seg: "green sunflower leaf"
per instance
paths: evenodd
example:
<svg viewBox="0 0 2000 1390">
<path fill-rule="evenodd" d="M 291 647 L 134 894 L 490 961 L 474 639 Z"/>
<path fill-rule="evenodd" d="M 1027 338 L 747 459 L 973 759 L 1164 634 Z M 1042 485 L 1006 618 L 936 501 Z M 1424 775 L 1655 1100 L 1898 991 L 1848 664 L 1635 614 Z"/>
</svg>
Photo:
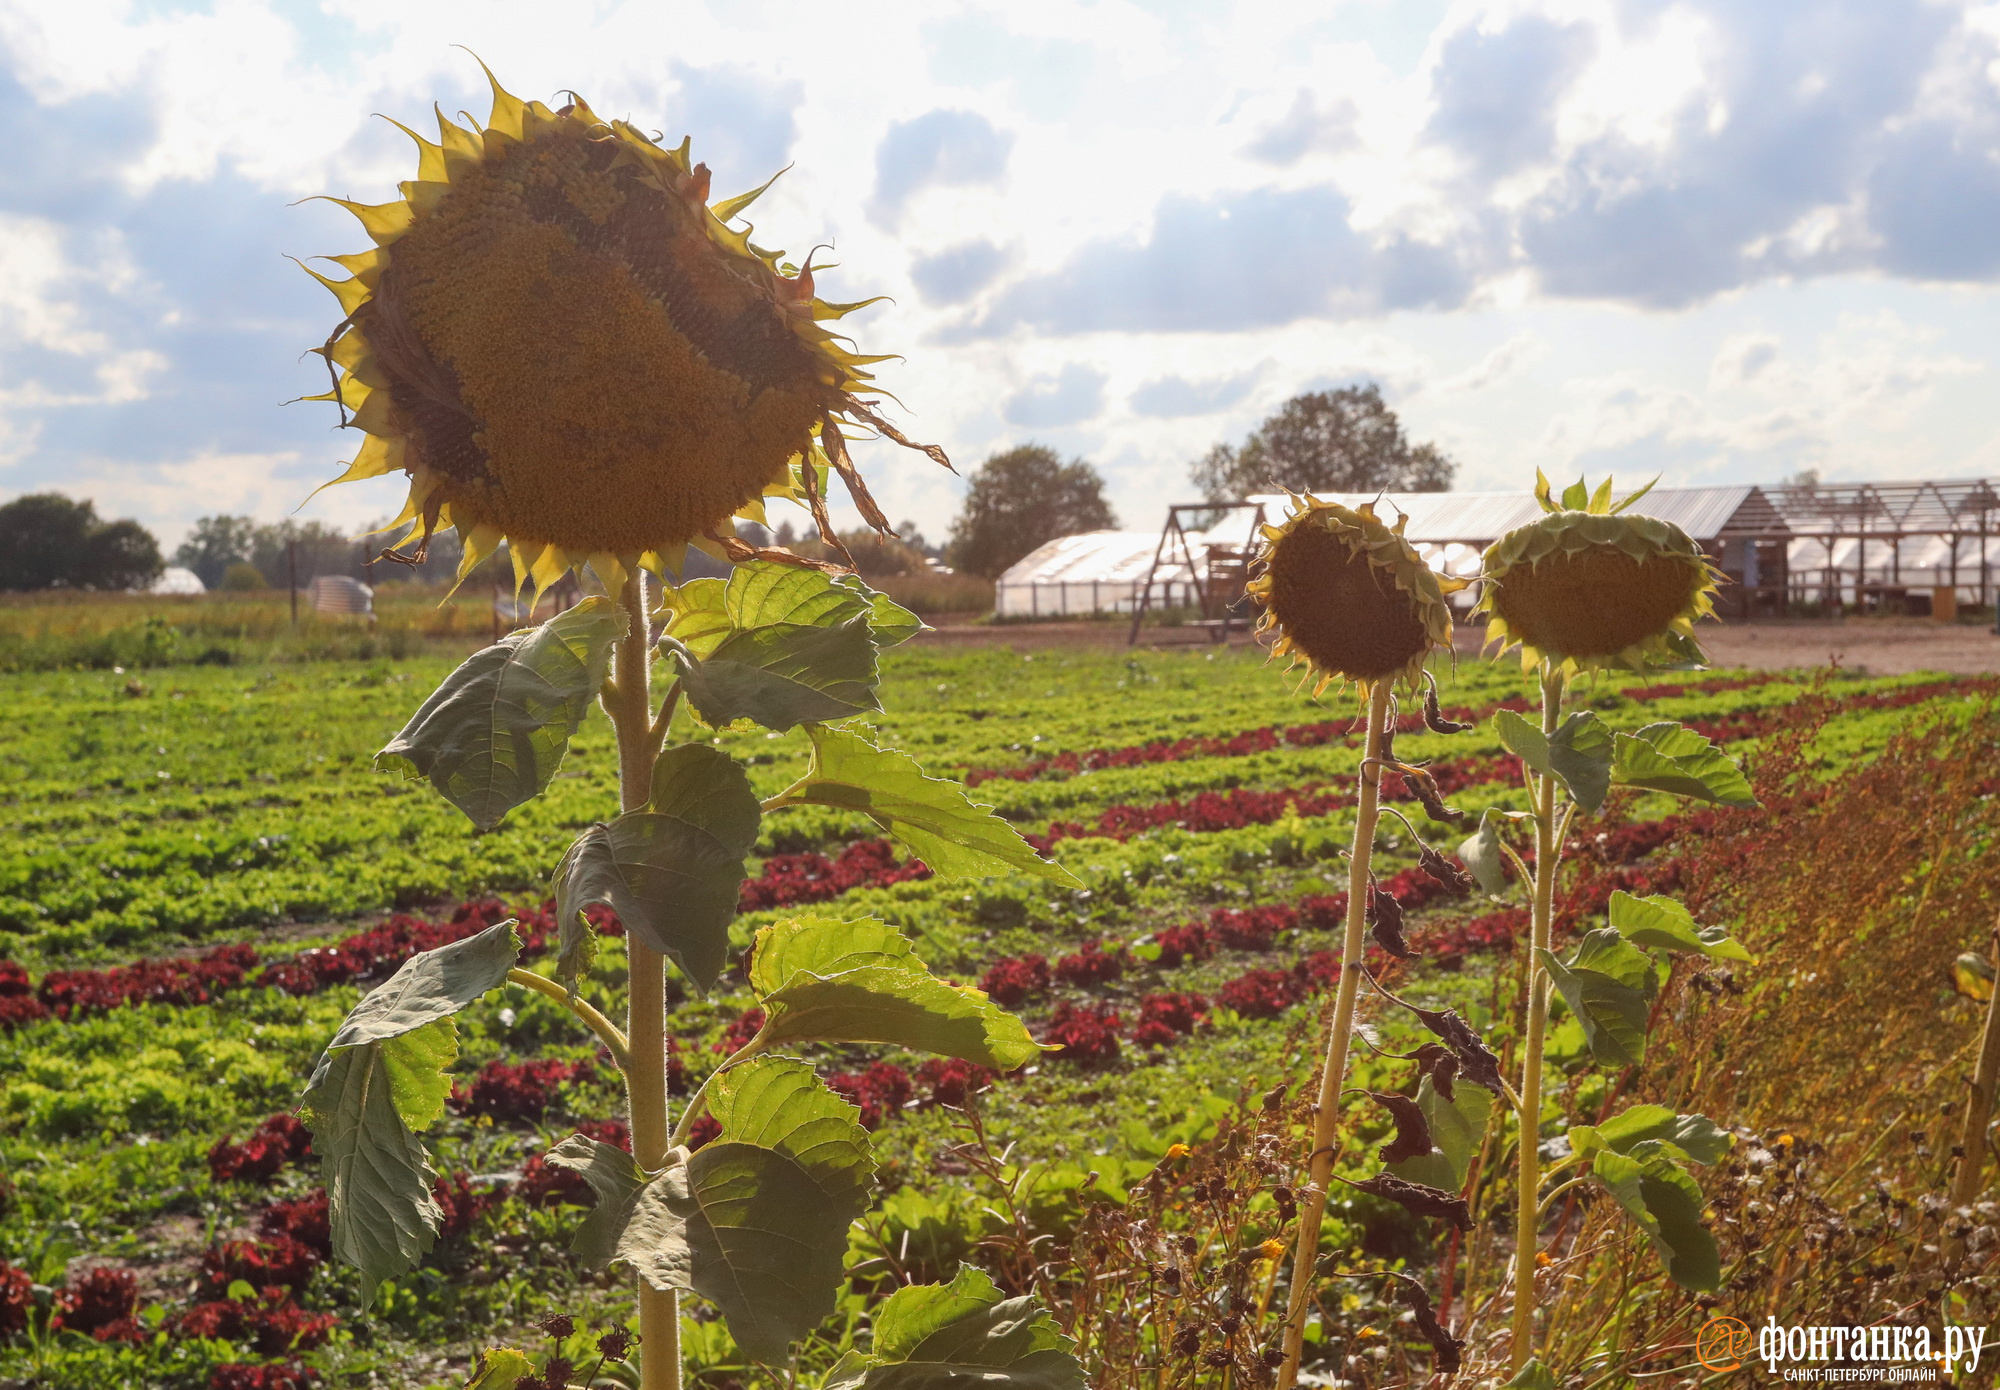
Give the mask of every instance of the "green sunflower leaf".
<svg viewBox="0 0 2000 1390">
<path fill-rule="evenodd" d="M 1648 1141 L 1660 1142 L 1674 1150 L 1676 1155 L 1697 1163 L 1710 1164 L 1718 1161 L 1734 1143 L 1730 1135 L 1705 1116 L 1679 1114 L 1667 1107 L 1653 1104 L 1636 1104 L 1598 1126 L 1576 1126 L 1569 1131 L 1572 1150 L 1585 1153 L 1600 1147 L 1622 1154 L 1630 1154 L 1637 1144 Z"/>
<path fill-rule="evenodd" d="M 814 748 L 807 775 L 778 798 L 779 803 L 824 805 L 866 814 L 941 876 L 994 877 L 1016 870 L 1079 888 L 1083 885 L 1063 866 L 1040 857 L 1015 829 L 986 807 L 972 802 L 960 784 L 927 776 L 907 753 L 880 747 L 848 729 L 814 726 L 807 729 Z"/>
<path fill-rule="evenodd" d="M 1504 818 L 1498 811 L 1489 808 L 1483 812 L 1475 834 L 1462 841 L 1458 849 L 1458 856 L 1472 874 L 1481 891 L 1491 896 L 1497 896 L 1505 892 L 1507 885 L 1507 867 L 1499 832 Z"/>
<path fill-rule="evenodd" d="M 1740 766 L 1705 737 L 1675 722 L 1662 722 L 1642 727 L 1635 735 L 1616 734 L 1611 780 L 1615 783 L 1728 806 L 1756 806 L 1757 800 Z"/>
<path fill-rule="evenodd" d="M 1610 897 L 1608 917 L 1611 926 L 1636 945 L 1683 953 L 1697 953 L 1713 959 L 1751 962 L 1753 956 L 1721 927 L 1698 928 L 1687 908 L 1673 899 L 1658 895 L 1641 898 L 1617 889 Z"/>
<path fill-rule="evenodd" d="M 522 1379 L 533 1375 L 536 1371 L 532 1360 L 526 1355 L 512 1348 L 487 1349 L 482 1354 L 480 1368 L 463 1390 L 510 1390 Z"/>
<path fill-rule="evenodd" d="M 710 1082 L 709 1105 L 722 1134 L 653 1181 L 640 1193 L 615 1253 L 655 1288 L 689 1290 L 717 1303 L 739 1348 L 756 1360 L 777 1363 L 787 1360 L 790 1346 L 836 1310 L 850 1225 L 864 1211 L 874 1166 L 857 1108 L 833 1095 L 801 1061 L 764 1055 Z"/>
<path fill-rule="evenodd" d="M 432 1248 L 444 1217 L 431 1191 L 434 1175 L 423 1146 L 399 1113 L 382 1043 L 367 1043 L 330 1052 L 323 1060 L 303 1101 L 329 1202 L 329 1230 L 333 1254 L 361 1272 L 363 1305 L 370 1303 L 381 1281 L 409 1270 Z"/>
<path fill-rule="evenodd" d="M 538 627 L 515 633 L 476 653 L 453 671 L 375 759 L 377 768 L 403 770 L 410 778 L 425 778 L 483 831 L 497 827 L 509 812 L 544 791 L 561 763 L 569 743 L 602 688 L 615 642 L 626 633 L 627 618 L 614 599 L 593 595 Z"/>
<path fill-rule="evenodd" d="M 567 851 L 554 876 L 560 949 L 555 973 L 570 989 L 592 962 L 595 938 L 581 912 L 595 902 L 608 904 L 643 944 L 672 958 L 704 991 L 713 987 L 728 954 L 728 927 L 737 910 L 745 858 L 756 842 L 763 812 L 742 766 L 722 751 L 703 744 L 683 744 L 664 751 L 656 762 L 648 807 L 589 828 Z"/>
<path fill-rule="evenodd" d="M 977 990 L 950 984 L 935 977 L 912 951 L 911 943 L 893 928 L 872 919 L 849 921 L 807 917 L 764 928 L 758 933 L 751 964 L 751 981 L 768 1015 L 762 1032 L 770 1045 L 792 1042 L 880 1043 L 955 1057 L 1009 1072 L 1042 1052 L 1022 1022 Z"/>
<path fill-rule="evenodd" d="M 339 1051 L 365 1044 L 389 1041 L 451 1016 L 502 983 L 516 962 L 521 944 L 509 919 L 463 940 L 413 955 L 386 982 L 369 994 L 349 1012 L 320 1060 L 311 1085 L 316 1083 Z"/>
<path fill-rule="evenodd" d="M 601 1267 L 612 1261 L 646 1180 L 631 1155 L 623 1149 L 574 1133 L 547 1154 L 548 1162 L 580 1174 L 598 1198 L 595 1208 L 580 1225 L 571 1241 L 571 1250 L 592 1267 Z"/>
<path fill-rule="evenodd" d="M 848 1356 L 822 1384 L 822 1390 L 953 1390 L 974 1384 L 994 1390 L 1085 1390 L 1085 1382 L 1071 1342 L 1031 1297 L 1005 1298 L 985 1272 L 963 1264 L 949 1285 L 914 1285 L 896 1291 L 875 1310 L 873 1354 Z"/>
<path fill-rule="evenodd" d="M 1536 953 L 1561 996 L 1582 1027 L 1592 1055 L 1599 1064 L 1615 1066 L 1636 1065 L 1643 1061 L 1650 1008 L 1647 994 L 1630 983 L 1594 969 L 1566 965 L 1551 952 L 1543 948 Z"/>
<path fill-rule="evenodd" d="M 1431 1153 L 1389 1165 L 1389 1171 L 1399 1178 L 1454 1193 L 1461 1189 L 1488 1122 L 1493 1104 L 1492 1093 L 1461 1078 L 1453 1085 L 1453 1096 L 1449 1101 L 1438 1092 L 1428 1074 L 1420 1080 L 1416 1100 L 1428 1124 L 1434 1148 Z"/>
<path fill-rule="evenodd" d="M 1699 1186 L 1657 1140 L 1635 1142 L 1628 1153 L 1598 1152 L 1592 1162 L 1592 1174 L 1648 1236 L 1670 1278 L 1683 1287 L 1709 1293 L 1719 1287 L 1721 1275 L 1719 1253 L 1712 1237 L 1701 1223 L 1703 1200 Z"/>
<path fill-rule="evenodd" d="M 728 926 L 736 914 L 744 871 L 743 859 L 704 829 L 672 816 L 637 810 L 589 828 L 571 846 L 558 866 L 555 882 L 559 918 L 567 937 L 556 967 L 567 983 L 588 963 L 588 931 L 581 918 L 581 909 L 597 902 L 610 905 L 633 938 L 669 958 L 705 992 L 713 987 L 728 959 Z"/>
<path fill-rule="evenodd" d="M 821 571 L 771 562 L 753 562 L 735 567 L 729 580 L 699 579 L 669 591 L 664 606 L 672 612 L 666 631 L 698 658 L 708 658 L 730 633 L 771 625 L 835 627 L 865 614 L 874 640 L 879 647 L 894 646 L 924 628 L 920 619 L 853 576 L 832 577 Z"/>
<path fill-rule="evenodd" d="M 1549 1368 L 1538 1359 L 1530 1359 L 1500 1390 L 1559 1390 L 1556 1378 Z"/>
<path fill-rule="evenodd" d="M 783 732 L 805 723 L 837 720 L 879 709 L 877 651 L 865 609 L 839 625 L 820 626 L 783 623 L 731 630 L 708 656 L 695 660 L 669 647 L 678 662 L 687 698 L 695 713 L 710 727 L 721 728 L 746 718 L 766 728 Z"/>
<path fill-rule="evenodd" d="M 409 1269 L 432 1247 L 443 1216 L 431 1192 L 433 1173 L 417 1133 L 440 1117 L 451 1088 L 446 1071 L 457 1056 L 454 1014 L 502 982 L 515 962 L 520 944 L 508 921 L 450 945 L 417 954 L 349 1013 L 317 1065 L 301 1105 L 322 1165 L 334 1254 L 362 1272 L 364 1303 L 370 1301 L 380 1281 Z"/>
<path fill-rule="evenodd" d="M 1608 793 L 1611 781 L 1613 737 L 1594 712 L 1582 711 L 1571 714 L 1552 735 L 1545 735 L 1537 725 L 1515 712 L 1502 710 L 1493 715 L 1493 723 L 1501 742 L 1530 768 L 1545 776 L 1554 776 L 1584 810 L 1595 813 Z"/>
</svg>

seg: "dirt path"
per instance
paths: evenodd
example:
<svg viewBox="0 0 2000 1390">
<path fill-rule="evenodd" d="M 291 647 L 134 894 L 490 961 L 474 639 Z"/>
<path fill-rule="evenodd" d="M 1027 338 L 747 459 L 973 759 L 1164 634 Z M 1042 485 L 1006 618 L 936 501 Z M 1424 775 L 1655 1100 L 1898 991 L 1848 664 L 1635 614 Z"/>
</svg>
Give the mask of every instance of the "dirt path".
<svg viewBox="0 0 2000 1390">
<path fill-rule="evenodd" d="M 1837 662 L 1844 670 L 1881 674 L 1936 671 L 1964 674 L 2000 674 L 2000 638 L 1987 626 L 1936 624 L 1924 619 L 1852 618 L 1837 620 L 1771 620 L 1705 627 L 1700 635 L 1717 666 L 1775 669 L 1815 668 Z M 1003 645 L 1025 650 L 1065 647 L 1116 647 L 1126 644 L 1127 623 L 1088 621 L 992 626 L 945 618 L 917 640 L 933 646 Z M 1200 628 L 1144 628 L 1140 644 L 1158 648 L 1206 646 L 1210 639 Z M 1472 654 L 1479 646 L 1478 629 L 1460 629 L 1459 651 Z M 1227 638 L 1230 645 L 1247 645 L 1250 637 L 1239 629 Z"/>
</svg>

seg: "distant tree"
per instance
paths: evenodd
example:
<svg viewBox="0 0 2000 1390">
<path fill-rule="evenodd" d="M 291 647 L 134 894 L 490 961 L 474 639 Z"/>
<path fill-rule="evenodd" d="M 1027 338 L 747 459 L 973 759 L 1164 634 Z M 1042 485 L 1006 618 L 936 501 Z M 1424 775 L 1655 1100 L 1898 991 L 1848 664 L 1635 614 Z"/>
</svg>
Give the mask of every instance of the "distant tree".
<svg viewBox="0 0 2000 1390">
<path fill-rule="evenodd" d="M 925 537 L 917 522 L 908 518 L 897 526 L 895 534 L 902 543 L 927 556 L 938 558 L 942 558 L 943 547 L 934 545 Z"/>
<path fill-rule="evenodd" d="M 255 545 L 257 525 L 252 518 L 217 515 L 198 519 L 173 555 L 174 563 L 195 573 L 206 588 L 215 589 L 221 585 L 232 566 L 249 561 Z"/>
<path fill-rule="evenodd" d="M 77 587 L 83 551 L 90 532 L 100 523 L 91 501 L 78 502 L 56 493 L 24 495 L 0 507 L 0 589 L 15 591 L 39 590 L 62 585 Z"/>
<path fill-rule="evenodd" d="M 260 591 L 269 587 L 263 575 L 255 566 L 246 561 L 239 561 L 229 565 L 218 584 L 210 587 L 228 591 Z"/>
<path fill-rule="evenodd" d="M 1345 493 L 1384 491 L 1432 492 L 1449 490 L 1456 465 L 1433 444 L 1412 445 L 1375 384 L 1297 395 L 1261 424 L 1238 448 L 1219 443 L 1191 467 L 1191 478 L 1210 501 L 1223 502 L 1286 488 L 1298 492 Z"/>
<path fill-rule="evenodd" d="M 157 538 L 137 521 L 126 519 L 100 526 L 89 535 L 85 547 L 84 587 L 105 590 L 128 590 L 146 587 L 159 577 L 165 566 Z"/>
<path fill-rule="evenodd" d="M 1116 527 L 1117 519 L 1103 496 L 1103 479 L 1091 464 L 1079 458 L 1065 465 L 1054 450 L 1031 443 L 991 456 L 973 476 L 961 512 L 953 523 L 947 554 L 955 568 L 993 579 L 1044 543 L 1062 536 Z"/>
<path fill-rule="evenodd" d="M 150 583 L 164 568 L 156 538 L 136 521 L 102 522 L 90 500 L 77 501 L 56 493 L 24 495 L 0 507 L 0 590 L 27 591 L 54 588 L 127 589 Z"/>
</svg>

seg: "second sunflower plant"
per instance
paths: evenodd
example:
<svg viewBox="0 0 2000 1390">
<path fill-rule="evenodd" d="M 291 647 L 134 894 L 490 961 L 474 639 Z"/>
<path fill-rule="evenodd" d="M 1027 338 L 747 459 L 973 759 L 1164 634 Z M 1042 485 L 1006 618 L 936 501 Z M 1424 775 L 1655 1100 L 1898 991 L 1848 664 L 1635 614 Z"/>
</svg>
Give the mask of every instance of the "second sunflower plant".
<svg viewBox="0 0 2000 1390">
<path fill-rule="evenodd" d="M 1542 1231 L 1557 1198 L 1592 1180 L 1614 1199 L 1658 1253 L 1665 1275 L 1689 1290 L 1712 1292 L 1722 1281 L 1717 1248 L 1702 1223 L 1702 1194 L 1688 1167 L 1716 1162 L 1732 1140 L 1714 1121 L 1649 1103 L 1611 1109 L 1643 1062 L 1648 1032 L 1677 955 L 1740 961 L 1749 955 L 1720 928 L 1703 928 L 1673 899 L 1613 893 L 1606 923 L 1581 930 L 1566 958 L 1553 950 L 1562 853 L 1577 812 L 1596 813 L 1614 786 L 1727 805 L 1755 804 L 1743 772 L 1699 733 L 1666 721 L 1615 733 L 1591 710 L 1565 710 L 1574 679 L 1601 669 L 1691 668 L 1703 660 L 1692 625 L 1712 612 L 1713 575 L 1699 549 L 1672 523 L 1622 513 L 1645 489 L 1614 503 L 1609 479 L 1593 493 L 1579 481 L 1557 500 L 1538 473 L 1543 519 L 1503 536 L 1483 557 L 1480 604 L 1495 642 L 1520 645 L 1543 702 L 1539 722 L 1502 710 L 1492 720 L 1497 738 L 1521 763 L 1530 810 L 1485 812 L 1454 863 L 1419 837 L 1421 867 L 1453 888 L 1502 898 L 1518 884 L 1530 897 L 1530 927 L 1514 1018 L 1495 1023 L 1519 1043 L 1520 1075 L 1511 1081 L 1484 1037 L 1454 1012 L 1413 1004 L 1375 978 L 1362 955 L 1367 928 L 1385 957 L 1412 959 L 1395 901 L 1377 889 L 1371 872 L 1385 776 L 1396 775 L 1435 822 L 1458 823 L 1425 768 L 1395 758 L 1396 688 L 1424 693 L 1425 725 L 1442 734 L 1467 728 L 1442 718 L 1425 659 L 1451 643 L 1445 592 L 1463 585 L 1439 578 L 1372 510 L 1301 497 L 1284 523 L 1267 529 L 1251 591 L 1276 654 L 1304 663 L 1317 693 L 1338 680 L 1354 684 L 1366 710 L 1339 987 L 1328 1019 L 1302 1187 L 1278 1390 L 1297 1383 L 1308 1337 L 1309 1310 L 1328 1279 L 1395 1275 L 1444 1375 L 1458 1371 L 1467 1342 L 1437 1317 L 1427 1294 L 1401 1273 L 1330 1269 L 1319 1237 L 1335 1181 L 1470 1232 L 1473 1155 L 1490 1128 L 1513 1118 L 1515 1235 L 1503 1359 L 1522 1389 L 1555 1383 L 1537 1359 L 1538 1273 L 1554 1264 Z M 1434 1040 L 1408 1056 L 1418 1067 L 1410 1095 L 1372 1095 L 1396 1120 L 1380 1173 L 1359 1181 L 1336 1177 L 1351 1040 L 1363 978 L 1383 1002 L 1407 1012 Z M 1575 1016 L 1593 1063 L 1621 1071 L 1588 1120 L 1563 1116 L 1545 1086 L 1547 1021 L 1554 996 Z M 1532 835 L 1532 847 L 1516 849 L 1509 831 L 1517 824 Z"/>
</svg>

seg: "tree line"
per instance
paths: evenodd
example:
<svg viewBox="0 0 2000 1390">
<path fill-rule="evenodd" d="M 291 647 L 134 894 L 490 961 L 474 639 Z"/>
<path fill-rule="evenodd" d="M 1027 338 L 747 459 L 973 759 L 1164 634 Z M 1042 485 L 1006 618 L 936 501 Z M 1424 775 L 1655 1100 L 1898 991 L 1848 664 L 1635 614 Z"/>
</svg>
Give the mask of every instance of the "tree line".
<svg viewBox="0 0 2000 1390">
<path fill-rule="evenodd" d="M 155 535 L 135 519 L 102 520 L 92 500 L 77 500 L 54 492 L 23 495 L 0 506 L 0 591 L 16 592 L 50 590 L 127 591 L 150 587 L 170 563 L 193 571 L 209 590 L 251 590 L 288 587 L 294 576 L 302 586 L 321 574 L 360 576 L 369 573 L 367 558 L 375 548 L 320 521 L 261 523 L 249 517 L 219 515 L 200 518 L 168 560 Z M 456 532 L 434 538 L 428 562 L 418 569 L 378 564 L 371 570 L 374 580 L 451 578 L 461 557 Z"/>
<path fill-rule="evenodd" d="M 1217 443 L 1189 466 L 1189 479 L 1207 501 L 1224 502 L 1281 490 L 1322 493 L 1447 491 L 1456 465 L 1433 444 L 1411 442 L 1377 386 L 1371 384 L 1295 395 L 1237 444 Z M 1051 539 L 1118 526 L 1097 467 L 1081 457 L 1067 461 L 1046 446 L 1030 442 L 992 455 L 976 471 L 944 546 L 929 547 L 910 522 L 892 539 L 861 532 L 844 538 L 864 574 L 914 573 L 938 557 L 964 572 L 992 579 Z M 158 578 L 166 564 L 156 537 L 135 520 L 100 520 L 92 503 L 43 492 L 0 505 L 0 590 L 144 588 Z M 301 585 L 322 574 L 363 575 L 366 558 L 361 543 L 320 521 L 261 523 L 247 517 L 219 515 L 199 519 L 171 558 L 215 591 L 286 587 L 295 576 Z M 374 565 L 374 579 L 450 579 L 462 554 L 456 531 L 433 537 L 427 563 L 416 571 L 393 565 Z M 777 542 L 819 556 L 824 548 L 785 525 L 776 533 Z"/>
</svg>

